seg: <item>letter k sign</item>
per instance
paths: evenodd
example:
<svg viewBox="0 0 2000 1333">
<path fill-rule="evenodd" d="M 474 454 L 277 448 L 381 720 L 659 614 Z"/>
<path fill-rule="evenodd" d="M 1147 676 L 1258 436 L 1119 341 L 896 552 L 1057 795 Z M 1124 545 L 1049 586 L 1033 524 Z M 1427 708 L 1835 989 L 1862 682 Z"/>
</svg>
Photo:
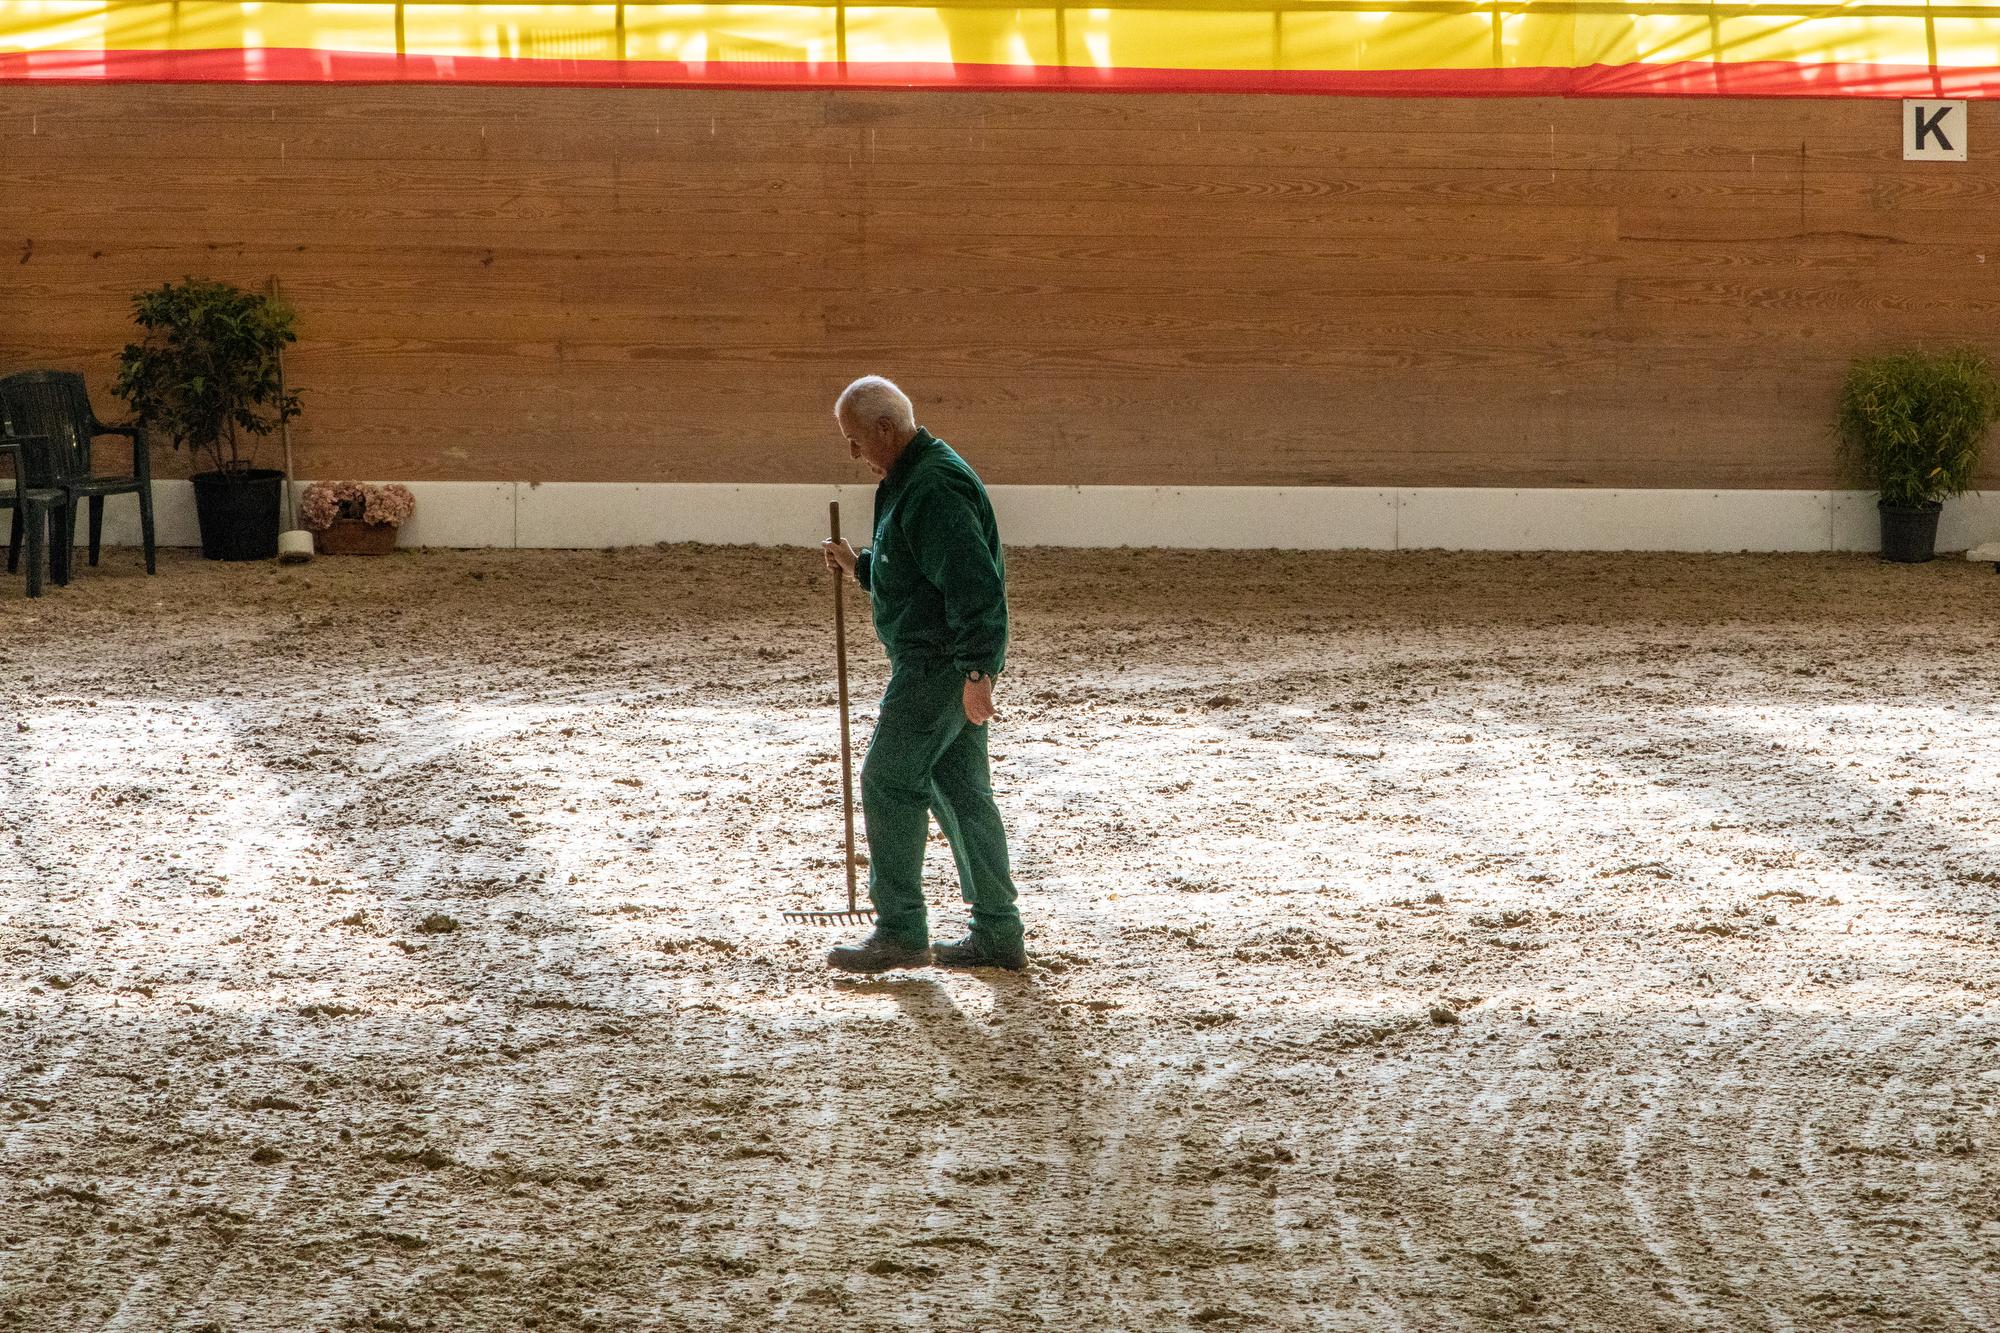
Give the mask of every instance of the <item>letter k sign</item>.
<svg viewBox="0 0 2000 1333">
<path fill-rule="evenodd" d="M 1903 158 L 1914 161 L 1965 161 L 1967 116 L 1965 101 L 1925 101 L 1909 100 L 1903 102 Z"/>
<path fill-rule="evenodd" d="M 1949 106 L 1938 107 L 1933 112 L 1923 104 L 1918 104 L 1912 108 L 1914 130 L 1917 150 L 1921 152 L 1927 148 L 1929 139 L 1935 136 L 1939 150 L 1950 152 L 1954 147 L 1946 135 L 1942 123 L 1951 110 Z"/>
</svg>

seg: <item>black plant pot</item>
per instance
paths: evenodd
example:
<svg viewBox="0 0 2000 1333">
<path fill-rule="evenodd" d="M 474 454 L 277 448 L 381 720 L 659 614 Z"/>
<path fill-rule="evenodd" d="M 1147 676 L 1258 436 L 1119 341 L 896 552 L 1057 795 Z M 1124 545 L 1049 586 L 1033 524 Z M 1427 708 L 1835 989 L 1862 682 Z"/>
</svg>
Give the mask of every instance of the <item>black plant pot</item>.
<svg viewBox="0 0 2000 1333">
<path fill-rule="evenodd" d="M 1934 501 L 1914 506 L 1893 506 L 1885 501 L 1878 501 L 1881 526 L 1881 560 L 1902 563 L 1923 563 L 1933 560 L 1941 502 Z"/>
<path fill-rule="evenodd" d="M 269 469 L 252 469 L 237 473 L 209 472 L 192 475 L 203 554 L 206 559 L 233 561 L 274 559 L 278 548 L 283 472 Z"/>
</svg>

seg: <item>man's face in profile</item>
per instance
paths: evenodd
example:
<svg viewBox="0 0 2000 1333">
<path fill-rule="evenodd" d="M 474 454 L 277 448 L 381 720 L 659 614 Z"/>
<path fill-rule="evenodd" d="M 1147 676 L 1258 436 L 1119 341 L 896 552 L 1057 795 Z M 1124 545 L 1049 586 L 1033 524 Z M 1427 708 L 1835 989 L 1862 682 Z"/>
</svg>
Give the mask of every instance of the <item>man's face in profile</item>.
<svg viewBox="0 0 2000 1333">
<path fill-rule="evenodd" d="M 878 479 L 884 477 L 906 441 L 894 438 L 898 432 L 886 417 L 869 424 L 856 423 L 843 414 L 836 418 L 840 429 L 849 447 L 851 457 L 866 464 Z"/>
</svg>

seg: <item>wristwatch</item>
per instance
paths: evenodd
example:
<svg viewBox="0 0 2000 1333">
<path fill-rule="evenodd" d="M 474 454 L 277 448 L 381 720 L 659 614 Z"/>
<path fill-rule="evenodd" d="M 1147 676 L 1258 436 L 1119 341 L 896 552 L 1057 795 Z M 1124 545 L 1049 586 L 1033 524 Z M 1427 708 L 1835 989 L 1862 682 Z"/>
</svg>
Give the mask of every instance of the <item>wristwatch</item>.
<svg viewBox="0 0 2000 1333">
<path fill-rule="evenodd" d="M 995 679 L 994 673 L 977 670 L 965 672 L 965 678 L 967 682 L 989 682 Z"/>
</svg>

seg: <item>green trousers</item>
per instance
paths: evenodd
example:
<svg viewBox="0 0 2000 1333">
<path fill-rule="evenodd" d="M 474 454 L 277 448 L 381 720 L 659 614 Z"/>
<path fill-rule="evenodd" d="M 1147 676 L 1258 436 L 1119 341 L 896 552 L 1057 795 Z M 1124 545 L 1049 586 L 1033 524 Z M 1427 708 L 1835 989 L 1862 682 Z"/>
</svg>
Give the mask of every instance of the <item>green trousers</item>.
<svg viewBox="0 0 2000 1333">
<path fill-rule="evenodd" d="M 994 944 L 1018 944 L 1022 935 L 1004 830 L 991 790 L 987 726 L 969 726 L 963 708 L 964 677 L 948 662 L 940 668 L 910 669 L 895 664 L 862 769 L 863 812 L 870 860 L 869 891 L 881 931 L 909 947 L 924 947 L 930 940 L 921 873 L 932 812 L 952 848 L 963 898 L 971 905 L 973 935 Z"/>
</svg>

